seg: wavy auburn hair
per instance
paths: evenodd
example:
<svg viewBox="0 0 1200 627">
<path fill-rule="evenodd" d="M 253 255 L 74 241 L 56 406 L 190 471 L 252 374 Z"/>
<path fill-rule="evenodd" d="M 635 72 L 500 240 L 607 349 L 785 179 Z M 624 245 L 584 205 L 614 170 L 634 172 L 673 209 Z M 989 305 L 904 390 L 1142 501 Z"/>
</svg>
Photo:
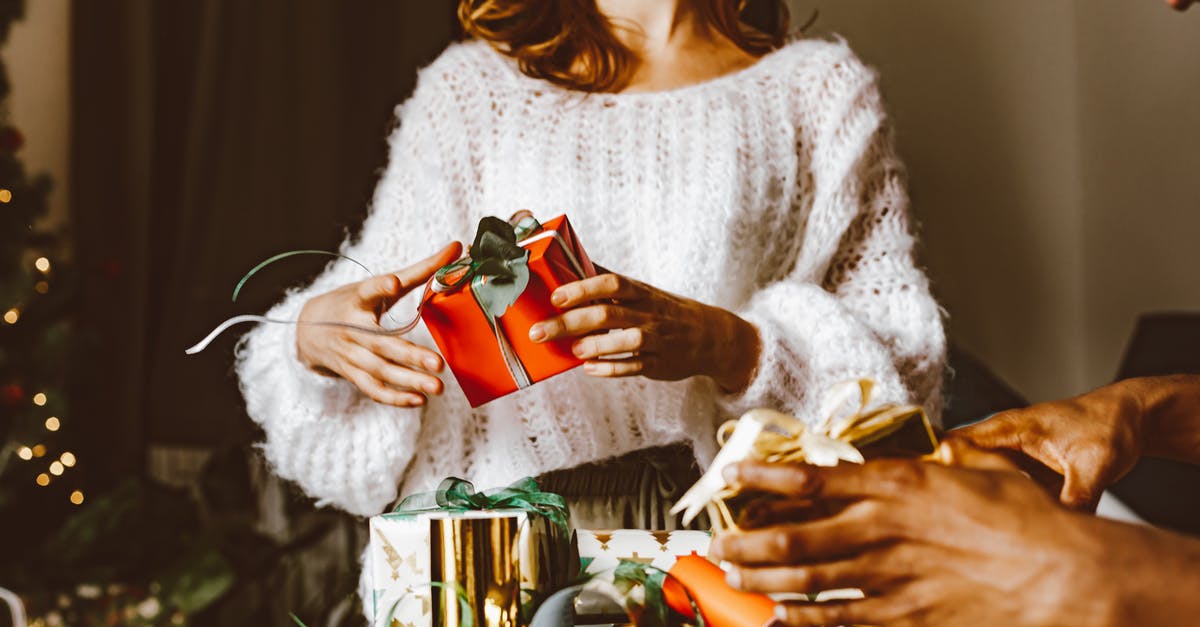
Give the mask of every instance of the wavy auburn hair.
<svg viewBox="0 0 1200 627">
<path fill-rule="evenodd" d="M 614 32 L 613 25 L 598 9 L 595 0 L 459 0 L 458 16 L 466 34 L 487 42 L 500 52 L 516 59 L 522 72 L 567 88 L 591 92 L 618 91 L 628 83 L 638 63 L 637 54 L 621 42 Z M 755 56 L 760 56 L 782 45 L 788 26 L 787 10 L 783 0 L 755 0 L 755 13 L 765 17 L 763 25 L 752 26 L 744 20 L 748 2 L 744 0 L 694 0 L 701 19 L 744 51 Z"/>
</svg>

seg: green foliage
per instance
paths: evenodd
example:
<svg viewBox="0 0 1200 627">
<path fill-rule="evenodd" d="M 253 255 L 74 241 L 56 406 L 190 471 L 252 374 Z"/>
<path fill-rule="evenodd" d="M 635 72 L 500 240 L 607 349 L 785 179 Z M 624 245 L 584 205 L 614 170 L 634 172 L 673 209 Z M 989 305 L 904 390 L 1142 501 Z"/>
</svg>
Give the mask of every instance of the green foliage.
<svg viewBox="0 0 1200 627">
<path fill-rule="evenodd" d="M 234 584 L 235 576 L 231 565 L 214 547 L 198 545 L 174 563 L 170 569 L 162 575 L 161 583 L 166 601 L 171 607 L 177 608 L 187 614 L 194 614 L 210 606 L 224 595 Z"/>
</svg>

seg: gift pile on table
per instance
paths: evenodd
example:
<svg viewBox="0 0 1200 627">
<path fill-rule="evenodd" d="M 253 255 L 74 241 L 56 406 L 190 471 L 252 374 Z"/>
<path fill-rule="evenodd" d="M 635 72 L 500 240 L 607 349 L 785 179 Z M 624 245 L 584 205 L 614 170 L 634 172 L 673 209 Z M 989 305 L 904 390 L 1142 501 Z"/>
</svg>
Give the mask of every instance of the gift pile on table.
<svg viewBox="0 0 1200 627">
<path fill-rule="evenodd" d="M 774 623 L 774 599 L 731 589 L 720 566 L 705 559 L 711 535 L 703 531 L 571 530 L 567 506 L 561 497 L 541 491 L 531 478 L 505 488 L 479 493 L 468 482 L 448 478 L 437 492 L 405 498 L 394 512 L 374 517 L 366 566 L 369 584 L 368 609 L 375 627 L 472 627 L 478 622 L 487 627 L 565 627 L 576 624 L 620 622 L 613 610 L 626 612 L 636 624 L 653 627 L 670 625 L 668 618 L 715 627 L 762 627 Z M 855 380 L 830 390 L 824 419 L 812 428 L 793 417 L 768 410 L 755 410 L 721 429 L 722 449 L 710 468 L 674 508 L 688 520 L 707 507 L 719 531 L 737 533 L 740 493 L 720 477 L 725 466 L 746 459 L 831 465 L 844 461 L 858 463 L 874 455 L 929 455 L 937 446 L 936 434 L 921 408 L 909 406 L 884 406 L 870 409 L 871 382 Z M 862 594 L 858 591 L 813 591 L 805 591 L 814 602 Z M 587 590 L 601 590 L 614 603 L 587 601 Z"/>
</svg>

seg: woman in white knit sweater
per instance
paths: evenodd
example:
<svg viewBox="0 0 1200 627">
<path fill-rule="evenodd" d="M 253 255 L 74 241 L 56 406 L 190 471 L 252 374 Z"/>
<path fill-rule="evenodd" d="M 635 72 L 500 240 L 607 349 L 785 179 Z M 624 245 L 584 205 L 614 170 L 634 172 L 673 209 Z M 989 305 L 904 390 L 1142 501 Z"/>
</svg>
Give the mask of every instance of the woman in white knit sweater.
<svg viewBox="0 0 1200 627">
<path fill-rule="evenodd" d="M 880 402 L 919 402 L 937 416 L 944 343 L 940 312 L 914 259 L 902 165 L 895 157 L 874 76 L 842 42 L 796 40 L 749 29 L 738 21 L 737 0 L 524 0 L 463 0 L 460 13 L 471 40 L 453 45 L 420 74 L 414 96 L 398 109 L 399 126 L 390 139 L 391 155 L 360 235 L 344 244 L 342 253 L 377 271 L 413 264 L 443 242 L 470 237 L 480 217 L 528 209 L 543 218 L 567 212 L 590 256 L 613 273 L 563 287 L 553 296 L 563 315 L 533 327 L 531 338 L 571 336 L 588 365 L 472 410 L 450 377 L 438 378 L 444 364 L 423 328 L 403 339 L 314 326 L 263 326 L 247 334 L 237 365 L 250 415 L 265 431 L 264 453 L 277 472 L 320 501 L 362 515 L 378 513 L 399 495 L 433 488 L 444 476 L 462 476 L 486 487 L 575 467 L 679 443 L 702 464 L 712 459 L 716 425 L 752 407 L 768 406 L 813 420 L 823 391 L 842 379 L 874 378 Z M 411 314 L 425 278 L 461 250 L 455 246 L 397 273 L 369 279 L 355 264 L 337 260 L 312 284 L 289 294 L 270 314 L 274 318 L 378 323 L 380 307 L 395 306 L 397 320 Z M 633 465 L 662 467 L 665 457 L 653 452 L 593 471 L 586 483 L 607 483 L 605 496 L 585 512 L 586 488 L 573 495 L 583 525 L 672 525 L 658 513 L 630 515 L 629 504 L 680 475 L 669 469 L 656 480 Z M 617 476 L 632 476 L 625 504 L 609 493 Z"/>
</svg>

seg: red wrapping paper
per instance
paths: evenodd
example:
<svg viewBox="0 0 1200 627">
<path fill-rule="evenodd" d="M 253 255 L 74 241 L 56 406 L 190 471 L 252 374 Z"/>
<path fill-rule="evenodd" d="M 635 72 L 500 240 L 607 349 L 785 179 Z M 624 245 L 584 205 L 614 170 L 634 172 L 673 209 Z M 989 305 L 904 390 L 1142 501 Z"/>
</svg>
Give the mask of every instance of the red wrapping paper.
<svg viewBox="0 0 1200 627">
<path fill-rule="evenodd" d="M 550 295 L 557 287 L 597 274 L 565 215 L 543 223 L 542 228 L 518 244 L 529 251 L 530 280 L 525 290 L 498 320 L 499 326 L 532 384 L 582 365 L 581 361 L 570 350 L 574 340 L 570 338 L 536 344 L 527 336 L 532 325 L 562 312 L 550 303 Z M 421 316 L 472 408 L 520 389 L 485 314 L 476 301 L 469 284 L 454 291 L 433 294 L 423 307 Z"/>
</svg>

